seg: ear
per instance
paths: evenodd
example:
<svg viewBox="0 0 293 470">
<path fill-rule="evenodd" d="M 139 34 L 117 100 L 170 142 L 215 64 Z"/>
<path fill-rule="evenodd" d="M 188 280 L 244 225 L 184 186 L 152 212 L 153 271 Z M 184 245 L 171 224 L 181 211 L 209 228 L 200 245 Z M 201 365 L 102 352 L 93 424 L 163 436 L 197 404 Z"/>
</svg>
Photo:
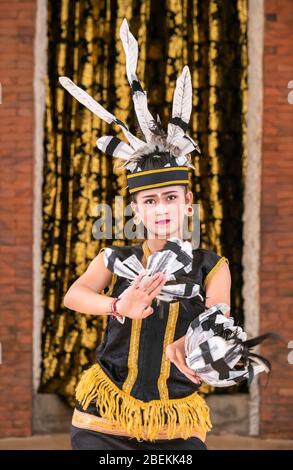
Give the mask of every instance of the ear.
<svg viewBox="0 0 293 470">
<path fill-rule="evenodd" d="M 193 194 L 191 190 L 188 190 L 186 194 L 186 201 L 188 204 L 192 204 L 193 200 Z"/>
</svg>

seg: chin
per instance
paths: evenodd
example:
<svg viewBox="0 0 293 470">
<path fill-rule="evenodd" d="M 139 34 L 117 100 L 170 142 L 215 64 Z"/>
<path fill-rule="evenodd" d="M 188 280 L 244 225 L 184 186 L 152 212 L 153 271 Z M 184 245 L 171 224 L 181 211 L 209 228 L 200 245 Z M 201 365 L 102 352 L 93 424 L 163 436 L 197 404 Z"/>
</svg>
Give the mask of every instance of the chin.
<svg viewBox="0 0 293 470">
<path fill-rule="evenodd" d="M 156 234 L 167 239 L 168 237 L 169 239 L 171 235 L 172 236 L 173 233 L 177 233 L 177 232 L 171 229 L 167 229 L 169 230 L 156 230 Z"/>
</svg>

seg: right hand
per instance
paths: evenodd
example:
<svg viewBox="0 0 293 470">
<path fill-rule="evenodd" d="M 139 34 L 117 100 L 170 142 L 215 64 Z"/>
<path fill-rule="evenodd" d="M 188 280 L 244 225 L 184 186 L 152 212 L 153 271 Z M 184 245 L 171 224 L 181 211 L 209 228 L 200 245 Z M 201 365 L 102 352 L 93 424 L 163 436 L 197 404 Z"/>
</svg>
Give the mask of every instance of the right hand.
<svg viewBox="0 0 293 470">
<path fill-rule="evenodd" d="M 178 368 L 178 370 L 193 382 L 199 385 L 202 381 L 201 378 L 197 375 L 195 371 L 189 367 L 187 365 L 185 358 L 185 339 L 186 335 L 185 335 L 172 343 L 168 344 L 165 350 L 167 358 Z"/>
<path fill-rule="evenodd" d="M 141 319 L 145 318 L 153 313 L 153 308 L 150 306 L 153 300 L 159 293 L 166 281 L 166 276 L 160 272 L 152 276 L 145 282 L 143 288 L 140 284 L 141 280 L 145 273 L 143 270 L 137 277 L 133 284 L 124 291 L 123 295 L 119 299 L 116 305 L 118 313 L 126 317 L 134 319 Z"/>
</svg>

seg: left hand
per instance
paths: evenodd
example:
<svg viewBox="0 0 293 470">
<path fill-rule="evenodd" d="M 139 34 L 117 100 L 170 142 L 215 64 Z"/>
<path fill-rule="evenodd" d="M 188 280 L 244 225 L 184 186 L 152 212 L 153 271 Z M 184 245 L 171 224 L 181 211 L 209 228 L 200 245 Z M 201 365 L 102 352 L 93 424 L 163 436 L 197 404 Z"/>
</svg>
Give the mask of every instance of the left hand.
<svg viewBox="0 0 293 470">
<path fill-rule="evenodd" d="M 166 348 L 166 354 L 170 361 L 173 362 L 176 367 L 188 378 L 194 383 L 199 384 L 202 382 L 199 376 L 192 369 L 187 366 L 185 359 L 185 350 L 184 346 L 185 340 L 185 336 L 170 344 Z"/>
</svg>

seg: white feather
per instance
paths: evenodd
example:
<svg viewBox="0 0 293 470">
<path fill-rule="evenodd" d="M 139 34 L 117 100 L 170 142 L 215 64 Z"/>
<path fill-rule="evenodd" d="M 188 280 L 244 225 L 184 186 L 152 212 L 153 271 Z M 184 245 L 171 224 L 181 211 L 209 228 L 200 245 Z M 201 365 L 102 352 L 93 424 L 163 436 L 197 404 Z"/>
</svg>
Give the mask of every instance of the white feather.
<svg viewBox="0 0 293 470">
<path fill-rule="evenodd" d="M 120 36 L 124 49 L 126 56 L 126 68 L 127 78 L 130 85 L 132 84 L 133 80 L 137 80 L 136 72 L 138 57 L 138 46 L 137 42 L 135 38 L 130 31 L 128 25 L 126 18 L 124 18 L 121 25 L 120 30 Z"/>
<path fill-rule="evenodd" d="M 134 153 L 134 150 L 128 145 L 124 142 L 119 139 L 117 139 L 121 141 L 120 142 L 117 146 L 113 152 L 113 156 L 116 157 L 123 159 L 128 160 L 130 156 Z M 107 153 L 106 150 L 109 144 L 113 138 L 116 138 L 113 136 L 104 136 L 97 139 L 96 144 L 97 146 L 102 152 Z"/>
<path fill-rule="evenodd" d="M 184 66 L 183 70 L 176 82 L 176 85 L 174 93 L 172 111 L 172 118 L 178 118 L 182 120 L 187 125 L 188 125 L 190 118 L 192 107 L 192 88 L 190 72 L 188 66 Z M 175 124 L 169 123 L 168 126 L 168 142 L 173 143 L 174 140 L 180 136 L 184 136 L 185 132 L 181 127 Z"/>
<path fill-rule="evenodd" d="M 114 122 L 121 128 L 124 134 L 128 140 L 131 146 L 136 150 L 140 148 L 145 143 L 132 134 L 128 129 L 127 125 L 118 119 L 111 113 L 108 111 L 96 101 L 86 92 L 75 84 L 67 77 L 59 77 L 59 81 L 62 86 L 73 96 L 88 109 L 96 115 L 105 121 L 110 124 Z"/>
<path fill-rule="evenodd" d="M 137 81 L 141 86 L 136 74 L 136 70 L 138 57 L 138 43 L 130 31 L 128 25 L 126 18 L 124 18 L 120 28 L 120 36 L 124 49 L 126 57 L 126 68 L 127 78 L 131 87 L 133 86 L 133 82 Z M 147 141 L 150 141 L 152 134 L 151 127 L 158 127 L 155 121 L 148 109 L 147 102 L 147 92 L 138 90 L 133 92 L 133 99 L 135 110 L 140 127 Z"/>
<path fill-rule="evenodd" d="M 182 135 L 184 136 L 179 136 L 172 141 L 172 144 L 176 146 L 180 149 L 182 154 L 185 155 L 192 152 L 192 151 L 197 150 L 200 154 L 200 150 L 198 144 L 191 137 L 186 134 Z"/>
</svg>

